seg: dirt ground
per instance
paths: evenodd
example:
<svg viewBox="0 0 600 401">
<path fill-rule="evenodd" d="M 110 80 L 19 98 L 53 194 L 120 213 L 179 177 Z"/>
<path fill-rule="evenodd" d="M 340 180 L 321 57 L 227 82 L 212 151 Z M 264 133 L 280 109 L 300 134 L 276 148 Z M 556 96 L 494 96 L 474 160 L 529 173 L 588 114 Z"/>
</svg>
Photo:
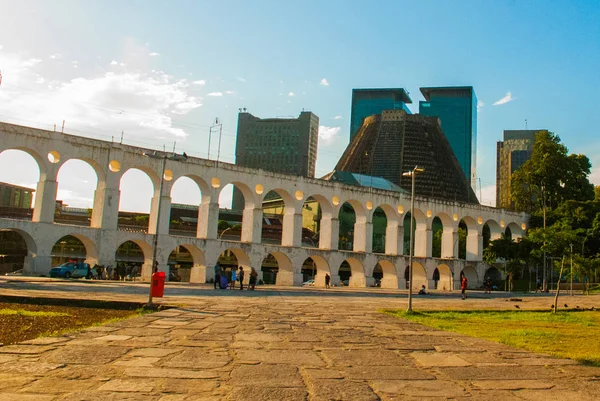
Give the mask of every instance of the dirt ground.
<svg viewBox="0 0 600 401">
<path fill-rule="evenodd" d="M 93 301 L 82 301 L 51 299 L 6 297 L 2 296 L 0 300 L 0 344 L 8 345 L 39 337 L 62 333 L 66 331 L 75 331 L 79 329 L 101 323 L 113 319 L 121 319 L 139 315 L 140 304 Z M 39 312 L 32 315 L 26 312 Z"/>
</svg>

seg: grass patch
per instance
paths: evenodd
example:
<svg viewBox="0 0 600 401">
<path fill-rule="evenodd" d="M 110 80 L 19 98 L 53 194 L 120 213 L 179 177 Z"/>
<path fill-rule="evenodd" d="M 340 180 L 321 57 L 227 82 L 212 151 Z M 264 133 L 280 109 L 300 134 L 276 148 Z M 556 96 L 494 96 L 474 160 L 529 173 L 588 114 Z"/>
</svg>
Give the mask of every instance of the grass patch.
<svg viewBox="0 0 600 401">
<path fill-rule="evenodd" d="M 21 309 L 0 309 L 0 315 L 16 315 L 30 317 L 51 317 L 66 316 L 70 314 L 62 312 L 40 311 L 33 311 Z"/>
<path fill-rule="evenodd" d="M 143 309 L 141 303 L 125 303 L 88 300 L 54 299 L 0 296 L 0 343 L 7 345 L 44 336 L 55 336 L 92 326 L 105 324 L 142 315 L 151 312 Z"/>
<path fill-rule="evenodd" d="M 406 311 L 386 310 L 387 313 L 431 327 L 447 331 L 451 331 L 475 337 L 482 338 L 535 352 L 543 353 L 558 357 L 571 359 L 600 367 L 600 311 L 562 311 L 554 314 L 549 311 L 506 311 L 488 310 L 466 311 L 428 311 L 407 313 Z"/>
</svg>

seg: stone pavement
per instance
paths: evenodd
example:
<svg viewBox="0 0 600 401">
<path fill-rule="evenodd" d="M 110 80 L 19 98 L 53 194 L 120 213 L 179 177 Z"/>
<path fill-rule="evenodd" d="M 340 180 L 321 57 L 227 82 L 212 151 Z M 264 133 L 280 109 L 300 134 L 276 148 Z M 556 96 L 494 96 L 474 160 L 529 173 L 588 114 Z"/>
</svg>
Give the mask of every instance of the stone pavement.
<svg viewBox="0 0 600 401">
<path fill-rule="evenodd" d="M 238 293 L 218 296 L 216 292 L 195 297 L 193 304 L 89 329 L 55 338 L 42 338 L 17 345 L 0 347 L 0 400 L 14 401 L 101 400 L 400 400 L 420 399 L 433 400 L 458 399 L 483 400 L 597 400 L 600 393 L 600 368 L 583 366 L 569 360 L 556 359 L 453 333 L 438 331 L 378 312 L 380 308 L 405 308 L 406 299 L 359 297 L 265 295 L 262 291 Z"/>
</svg>

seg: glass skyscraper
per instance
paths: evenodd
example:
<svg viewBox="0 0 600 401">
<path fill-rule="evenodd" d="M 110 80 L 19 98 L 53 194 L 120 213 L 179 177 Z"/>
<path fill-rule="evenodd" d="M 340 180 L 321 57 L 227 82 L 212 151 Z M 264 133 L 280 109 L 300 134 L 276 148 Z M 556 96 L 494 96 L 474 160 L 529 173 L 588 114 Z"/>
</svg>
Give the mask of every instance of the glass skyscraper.
<svg viewBox="0 0 600 401">
<path fill-rule="evenodd" d="M 441 122 L 441 127 L 464 172 L 472 187 L 475 188 L 476 184 L 477 118 L 477 99 L 472 86 L 462 87 L 433 87 L 419 88 L 426 101 L 419 101 L 419 113 L 426 116 L 437 116 Z"/>
<path fill-rule="evenodd" d="M 383 110 L 391 110 L 400 109 L 405 111 L 406 113 L 411 114 L 411 112 L 406 105 L 413 102 L 404 88 L 388 89 L 382 88 L 380 89 L 353 89 L 352 96 L 351 123 L 350 142 L 352 140 L 361 126 L 364 118 L 376 114 L 381 114 Z"/>
</svg>

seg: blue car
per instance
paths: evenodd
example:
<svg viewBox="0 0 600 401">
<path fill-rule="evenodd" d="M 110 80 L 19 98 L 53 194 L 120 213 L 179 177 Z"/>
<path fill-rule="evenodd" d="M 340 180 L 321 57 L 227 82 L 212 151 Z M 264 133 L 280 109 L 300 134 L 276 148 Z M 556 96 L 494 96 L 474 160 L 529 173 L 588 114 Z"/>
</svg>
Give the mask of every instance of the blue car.
<svg viewBox="0 0 600 401">
<path fill-rule="evenodd" d="M 55 278 L 55 277 L 68 278 L 76 278 L 81 277 L 90 278 L 91 276 L 90 265 L 86 263 L 80 262 L 68 262 L 56 267 L 52 268 L 49 273 L 50 277 Z"/>
</svg>

